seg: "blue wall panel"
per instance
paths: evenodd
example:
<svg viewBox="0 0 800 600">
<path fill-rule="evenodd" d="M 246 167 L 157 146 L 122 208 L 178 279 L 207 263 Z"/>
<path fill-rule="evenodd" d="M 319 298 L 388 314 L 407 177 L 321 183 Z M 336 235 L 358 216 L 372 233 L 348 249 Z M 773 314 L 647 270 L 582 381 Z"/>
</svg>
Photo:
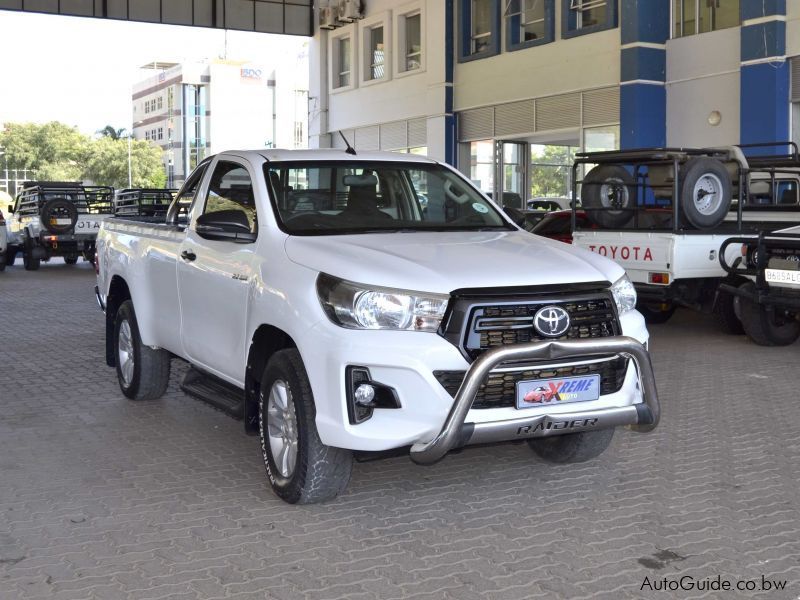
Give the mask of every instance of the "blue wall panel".
<svg viewBox="0 0 800 600">
<path fill-rule="evenodd" d="M 627 149 L 649 147 L 664 147 L 666 143 L 666 92 L 664 86 L 645 84 L 630 84 L 621 86 L 621 149 Z"/>
<path fill-rule="evenodd" d="M 740 140 L 742 144 L 790 140 L 789 115 L 789 62 L 781 63 L 764 63 L 752 65 L 743 65 L 741 69 L 741 83 Z M 786 152 L 785 147 L 764 149 L 764 153 L 777 153 Z"/>
</svg>

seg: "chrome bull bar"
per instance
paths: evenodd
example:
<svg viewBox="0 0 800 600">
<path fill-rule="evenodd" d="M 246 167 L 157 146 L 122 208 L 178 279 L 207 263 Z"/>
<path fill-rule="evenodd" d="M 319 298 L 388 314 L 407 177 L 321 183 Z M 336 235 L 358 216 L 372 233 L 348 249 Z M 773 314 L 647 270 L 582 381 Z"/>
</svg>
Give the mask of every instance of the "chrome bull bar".
<svg viewBox="0 0 800 600">
<path fill-rule="evenodd" d="M 648 432 L 656 427 L 660 418 L 660 409 L 650 357 L 644 345 L 632 337 L 619 336 L 611 338 L 556 341 L 542 341 L 496 348 L 486 352 L 471 365 L 456 395 L 449 413 L 440 431 L 431 441 L 415 443 L 410 450 L 410 456 L 415 463 L 431 464 L 443 458 L 450 450 L 464 445 L 520 439 L 625 425 L 638 432 Z M 501 363 L 518 360 L 547 361 L 569 358 L 587 358 L 599 355 L 617 355 L 631 359 L 637 371 L 644 402 L 628 406 L 560 413 L 554 415 L 540 414 L 509 420 L 484 423 L 465 423 L 466 417 L 481 386 L 490 372 Z"/>
</svg>

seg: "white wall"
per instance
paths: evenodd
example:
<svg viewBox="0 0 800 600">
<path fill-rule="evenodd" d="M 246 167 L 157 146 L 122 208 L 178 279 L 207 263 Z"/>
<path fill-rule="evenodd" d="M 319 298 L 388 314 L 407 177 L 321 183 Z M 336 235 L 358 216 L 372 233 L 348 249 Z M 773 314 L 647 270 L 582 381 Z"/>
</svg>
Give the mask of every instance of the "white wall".
<svg viewBox="0 0 800 600">
<path fill-rule="evenodd" d="M 329 143 L 326 133 L 424 117 L 443 118 L 445 103 L 445 48 L 444 41 L 445 3 L 440 0 L 421 0 L 423 39 L 424 64 L 422 69 L 399 74 L 396 67 L 399 52 L 396 25 L 397 16 L 416 3 L 396 0 L 372 0 L 366 4 L 365 20 L 329 31 L 317 29 L 310 47 L 310 65 L 311 73 L 309 106 L 310 114 L 310 142 L 313 147 L 326 147 Z M 386 81 L 364 82 L 360 76 L 363 66 L 362 28 L 373 18 L 384 14 L 388 19 L 384 31 L 384 40 L 388 42 L 386 61 L 390 73 Z M 331 36 L 338 36 L 348 32 L 355 47 L 355 59 L 351 67 L 352 88 L 337 90 L 331 88 L 328 54 Z M 431 126 L 444 130 L 431 118 L 428 133 L 429 153 L 435 155 L 430 146 L 432 140 Z"/>
<path fill-rule="evenodd" d="M 454 79 L 455 89 L 455 111 L 518 100 L 615 85 L 620 83 L 620 27 L 613 29 L 555 42 L 513 52 L 504 51 L 495 57 L 456 64 Z M 560 28 L 560 15 L 557 9 L 556 26 L 556 38 Z"/>
<path fill-rule="evenodd" d="M 669 40 L 667 44 L 667 145 L 693 147 L 739 144 L 740 96 L 740 27 L 735 27 L 718 31 Z M 709 125 L 708 115 L 715 110 L 720 112 L 722 117 L 720 124 L 716 126 Z"/>
<path fill-rule="evenodd" d="M 249 64 L 242 65 L 216 64 L 210 65 L 210 107 L 211 113 L 208 138 L 211 143 L 211 154 L 233 149 L 252 149 L 265 148 L 267 141 L 272 140 L 272 89 L 267 83 L 272 77 L 272 71 L 263 65 Z M 242 75 L 242 69 L 261 73 L 260 77 L 246 77 Z"/>
</svg>

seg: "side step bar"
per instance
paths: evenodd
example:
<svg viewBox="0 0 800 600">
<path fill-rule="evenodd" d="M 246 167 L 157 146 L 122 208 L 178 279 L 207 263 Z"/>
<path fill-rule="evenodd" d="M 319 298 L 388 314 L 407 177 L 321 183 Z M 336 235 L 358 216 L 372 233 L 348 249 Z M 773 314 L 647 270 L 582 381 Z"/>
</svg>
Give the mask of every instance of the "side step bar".
<svg viewBox="0 0 800 600">
<path fill-rule="evenodd" d="M 203 401 L 237 419 L 242 419 L 244 412 L 244 391 L 213 376 L 202 372 L 194 368 L 190 368 L 180 386 L 185 393 Z"/>
</svg>

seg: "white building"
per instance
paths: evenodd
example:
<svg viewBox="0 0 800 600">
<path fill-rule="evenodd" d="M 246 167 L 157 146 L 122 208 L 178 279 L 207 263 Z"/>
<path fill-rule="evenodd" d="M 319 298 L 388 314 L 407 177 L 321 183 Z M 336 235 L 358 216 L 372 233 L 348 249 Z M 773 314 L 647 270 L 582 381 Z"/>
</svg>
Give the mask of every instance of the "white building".
<svg viewBox="0 0 800 600">
<path fill-rule="evenodd" d="M 308 116 L 308 56 L 304 53 L 294 59 L 270 66 L 240 61 L 223 60 L 177 63 L 156 62 L 144 67 L 154 70 L 154 74 L 135 84 L 132 91 L 132 132 L 136 139 L 149 141 L 163 149 L 163 157 L 169 187 L 180 185 L 197 163 L 210 154 L 237 148 L 307 148 Z"/>
<path fill-rule="evenodd" d="M 758 2 L 747 0 L 494 0 L 328 0 L 318 12 L 310 59 L 310 145 L 341 147 L 338 131 L 342 130 L 358 149 L 420 150 L 457 166 L 487 191 L 514 191 L 525 197 L 568 194 L 571 158 L 575 151 L 660 146 L 702 146 L 800 140 L 800 2 Z M 560 183 L 553 189 L 542 190 L 541 183 L 548 171 Z M 787 152 L 786 144 L 769 150 Z"/>
</svg>

